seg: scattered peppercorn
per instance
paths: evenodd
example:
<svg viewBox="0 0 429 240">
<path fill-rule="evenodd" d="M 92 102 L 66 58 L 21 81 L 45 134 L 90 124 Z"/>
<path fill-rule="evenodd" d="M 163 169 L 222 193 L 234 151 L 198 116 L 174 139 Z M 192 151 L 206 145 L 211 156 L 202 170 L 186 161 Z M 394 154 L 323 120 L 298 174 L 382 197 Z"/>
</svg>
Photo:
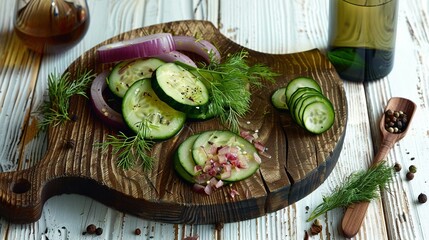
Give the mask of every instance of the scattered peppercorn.
<svg viewBox="0 0 429 240">
<path fill-rule="evenodd" d="M 70 119 L 71 121 L 76 122 L 78 120 L 78 116 L 75 114 L 73 114 Z"/>
<path fill-rule="evenodd" d="M 136 228 L 134 232 L 136 236 L 137 235 L 140 235 L 141 233 L 141 232 L 140 228 Z"/>
<path fill-rule="evenodd" d="M 409 171 L 406 175 L 406 177 L 408 180 L 412 180 L 414 177 L 414 173 L 410 172 Z"/>
<path fill-rule="evenodd" d="M 101 235 L 103 233 L 103 229 L 100 227 L 98 227 L 98 229 L 97 227 L 95 231 L 96 235 Z"/>
<path fill-rule="evenodd" d="M 72 139 L 70 139 L 66 141 L 65 147 L 69 149 L 71 149 L 75 147 L 75 141 Z"/>
<path fill-rule="evenodd" d="M 419 194 L 418 199 L 419 203 L 426 203 L 427 199 L 427 197 L 424 193 L 420 193 L 422 194 Z"/>
<path fill-rule="evenodd" d="M 311 235 L 315 235 L 320 233 L 322 230 L 322 225 L 318 219 L 315 219 L 315 220 L 312 224 L 310 228 L 310 231 Z"/>
<path fill-rule="evenodd" d="M 86 231 L 88 234 L 94 234 L 96 230 L 96 226 L 93 224 L 91 224 L 87 226 Z"/>
<path fill-rule="evenodd" d="M 400 133 L 404 131 L 406 129 L 408 121 L 407 115 L 403 112 L 401 111 L 393 111 L 389 109 L 385 111 L 385 128 L 388 132 L 393 133 Z"/>
<path fill-rule="evenodd" d="M 398 172 L 402 169 L 402 166 L 398 163 L 397 162 L 394 166 L 395 171 Z"/>
<path fill-rule="evenodd" d="M 415 165 L 411 165 L 410 167 L 409 165 L 409 171 L 412 173 L 416 173 L 417 168 L 416 167 Z"/>
</svg>

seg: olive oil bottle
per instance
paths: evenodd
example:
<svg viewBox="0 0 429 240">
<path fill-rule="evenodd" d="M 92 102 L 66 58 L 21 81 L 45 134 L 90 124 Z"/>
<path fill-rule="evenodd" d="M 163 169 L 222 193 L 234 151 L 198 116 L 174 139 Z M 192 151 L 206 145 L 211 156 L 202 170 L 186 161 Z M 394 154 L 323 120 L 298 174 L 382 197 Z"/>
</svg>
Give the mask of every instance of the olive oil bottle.
<svg viewBox="0 0 429 240">
<path fill-rule="evenodd" d="M 370 81 L 382 78 L 389 74 L 393 67 L 396 33 L 398 0 L 331 0 L 330 5 L 329 39 L 327 56 L 336 69 L 342 79 L 358 82 Z"/>
</svg>

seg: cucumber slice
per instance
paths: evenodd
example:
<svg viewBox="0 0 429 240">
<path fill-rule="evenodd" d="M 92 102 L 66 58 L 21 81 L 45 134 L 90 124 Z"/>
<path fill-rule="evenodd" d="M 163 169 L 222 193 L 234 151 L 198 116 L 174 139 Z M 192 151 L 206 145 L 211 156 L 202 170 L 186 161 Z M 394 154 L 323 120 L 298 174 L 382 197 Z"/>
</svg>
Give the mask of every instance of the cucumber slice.
<svg viewBox="0 0 429 240">
<path fill-rule="evenodd" d="M 332 126 L 334 122 L 335 114 L 332 104 L 326 101 L 315 101 L 305 106 L 305 107 L 302 113 L 302 123 L 305 129 L 311 132 L 316 134 L 320 134 L 328 130 Z"/>
<path fill-rule="evenodd" d="M 113 93 L 119 97 L 123 97 L 130 86 L 136 81 L 145 78 L 150 78 L 155 70 L 165 62 L 155 58 L 151 58 L 149 59 L 140 59 L 128 61 L 124 61 L 117 64 L 112 70 L 108 78 L 108 84 L 109 88 Z"/>
<path fill-rule="evenodd" d="M 201 109 L 199 110 L 201 111 L 193 111 L 189 112 L 186 114 L 188 119 L 197 121 L 208 120 L 214 118 L 216 115 L 214 111 L 212 109 L 213 106 L 211 102 L 207 105 L 207 108 Z"/>
<path fill-rule="evenodd" d="M 333 125 L 335 116 L 334 108 L 330 100 L 323 95 L 320 85 L 313 79 L 305 77 L 300 77 L 294 79 L 287 84 L 285 91 L 285 101 L 292 118 L 296 123 L 310 132 L 317 134 L 325 132 Z M 281 87 L 278 91 L 283 91 Z"/>
<path fill-rule="evenodd" d="M 283 87 L 278 89 L 272 94 L 271 98 L 271 102 L 275 108 L 279 109 L 280 110 L 287 110 L 288 108 L 286 101 L 285 90 L 286 92 L 286 87 Z"/>
<path fill-rule="evenodd" d="M 180 176 L 187 181 L 193 183 L 195 182 L 194 178 L 197 174 L 195 171 L 195 163 L 192 156 L 192 147 L 199 134 L 196 134 L 189 137 L 183 142 L 180 145 L 177 150 L 175 154 L 174 161 L 174 165 L 175 169 Z"/>
<path fill-rule="evenodd" d="M 187 113 L 204 111 L 209 101 L 209 94 L 208 90 L 202 81 L 192 73 L 180 66 L 174 63 L 166 63 L 158 68 L 152 78 L 152 85 L 155 92 L 161 100 L 167 103 L 172 107 L 179 111 Z"/>
<path fill-rule="evenodd" d="M 310 88 L 312 88 L 318 91 L 318 92 L 322 92 L 320 85 L 313 79 L 311 78 L 303 77 L 299 77 L 292 80 L 287 84 L 286 89 L 286 101 L 288 102 L 291 96 L 297 89 L 305 87 Z"/>
<path fill-rule="evenodd" d="M 177 134 L 183 128 L 186 118 L 185 113 L 176 110 L 172 108 L 167 104 L 161 101 L 151 88 L 151 79 L 142 79 L 134 83 L 128 90 L 123 98 L 122 107 L 122 113 L 125 121 L 129 128 L 136 132 L 139 130 L 139 126 L 143 121 L 147 122 L 147 130 L 144 138 L 160 140 L 167 139 Z"/>
<path fill-rule="evenodd" d="M 192 147 L 192 154 L 195 164 L 202 166 L 204 170 L 207 168 L 213 170 L 213 166 L 218 166 L 213 176 L 224 181 L 233 182 L 242 180 L 254 174 L 259 168 L 260 162 L 260 158 L 256 149 L 251 143 L 235 133 L 228 131 L 207 131 L 199 134 Z M 227 170 L 230 167 L 230 171 Z"/>
</svg>

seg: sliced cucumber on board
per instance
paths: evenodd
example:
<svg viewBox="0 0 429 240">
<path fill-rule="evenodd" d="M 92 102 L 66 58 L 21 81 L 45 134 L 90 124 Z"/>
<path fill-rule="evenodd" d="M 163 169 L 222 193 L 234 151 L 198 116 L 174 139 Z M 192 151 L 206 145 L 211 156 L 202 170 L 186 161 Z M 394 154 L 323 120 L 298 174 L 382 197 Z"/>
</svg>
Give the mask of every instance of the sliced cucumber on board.
<svg viewBox="0 0 429 240">
<path fill-rule="evenodd" d="M 279 109 L 288 109 L 293 120 L 300 126 L 312 133 L 316 134 L 320 134 L 330 129 L 334 122 L 335 118 L 335 112 L 332 104 L 329 99 L 323 95 L 320 85 L 313 79 L 306 77 L 299 77 L 290 81 L 287 86 L 277 89 L 273 94 L 271 98 L 272 104 Z"/>
<path fill-rule="evenodd" d="M 189 182 L 194 183 L 195 181 L 194 177 L 198 174 L 195 170 L 196 165 L 193 159 L 192 154 L 192 147 L 196 139 L 199 135 L 200 134 L 196 134 L 189 137 L 184 141 L 182 142 L 176 151 L 175 155 L 174 156 L 174 167 L 177 173 L 185 180 Z"/>
<path fill-rule="evenodd" d="M 213 160 L 219 159 L 220 163 L 224 157 L 230 157 L 234 159 L 226 159 L 226 164 L 221 166 L 226 167 L 225 165 L 230 165 L 231 169 L 231 174 L 220 174 L 214 177 L 230 182 L 240 181 L 252 175 L 259 168 L 260 162 L 260 158 L 256 149 L 251 143 L 235 133 L 228 131 L 222 131 L 208 131 L 201 133 L 192 146 L 192 155 L 196 165 L 205 166 Z M 241 166 L 233 166 L 233 162 L 237 163 Z M 224 154 L 220 151 L 227 149 L 226 154 Z M 238 159 L 236 162 L 234 158 Z"/>
<path fill-rule="evenodd" d="M 271 101 L 274 107 L 280 110 L 287 110 L 288 108 L 286 101 L 286 94 L 285 96 L 286 87 L 283 87 L 278 89 L 272 94 L 271 99 Z"/>
<path fill-rule="evenodd" d="M 108 84 L 109 88 L 113 93 L 119 97 L 123 97 L 130 86 L 136 81 L 145 78 L 150 78 L 155 70 L 165 62 L 155 58 L 151 58 L 149 59 L 141 59 L 126 61 L 121 62 L 114 66 L 108 77 Z"/>
<path fill-rule="evenodd" d="M 209 92 L 205 85 L 198 77 L 182 67 L 174 63 L 167 63 L 160 66 L 156 71 L 152 78 L 152 87 L 161 100 L 168 103 L 172 107 L 175 109 L 186 113 L 201 112 L 206 109 L 209 102 Z"/>
<path fill-rule="evenodd" d="M 137 81 L 129 88 L 124 97 L 122 103 L 122 113 L 125 121 L 129 128 L 135 132 L 139 132 L 139 124 L 147 123 L 147 130 L 144 137 L 149 139 L 160 140 L 167 139 L 175 135 L 183 128 L 186 118 L 186 114 L 172 108 L 166 103 L 160 100 L 151 87 L 151 79 L 143 79 Z"/>
<path fill-rule="evenodd" d="M 256 149 L 251 143 L 233 132 L 223 131 L 207 131 L 196 134 L 189 137 L 179 145 L 174 157 L 174 167 L 178 174 L 185 180 L 192 183 L 197 183 L 204 179 L 208 180 L 213 177 L 226 182 L 234 182 L 246 179 L 255 173 L 259 168 L 260 162 L 260 158 Z"/>
</svg>

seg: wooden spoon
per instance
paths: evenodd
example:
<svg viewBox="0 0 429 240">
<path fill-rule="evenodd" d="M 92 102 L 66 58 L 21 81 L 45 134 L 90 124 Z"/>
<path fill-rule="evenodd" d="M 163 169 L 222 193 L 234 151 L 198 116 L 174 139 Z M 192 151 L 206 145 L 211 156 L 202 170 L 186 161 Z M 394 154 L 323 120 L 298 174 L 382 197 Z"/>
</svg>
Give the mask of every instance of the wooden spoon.
<svg viewBox="0 0 429 240">
<path fill-rule="evenodd" d="M 374 158 L 372 165 L 374 165 L 378 163 L 385 158 L 385 157 L 394 144 L 404 137 L 409 128 L 414 113 L 416 109 L 416 104 L 409 100 L 404 98 L 394 97 L 389 100 L 385 109 L 385 110 L 399 111 L 403 111 L 407 115 L 408 121 L 406 129 L 400 133 L 392 133 L 386 130 L 385 125 L 385 116 L 384 111 L 380 121 L 381 143 L 377 153 Z M 343 235 L 346 237 L 351 238 L 355 236 L 359 230 L 365 217 L 366 212 L 370 202 L 359 202 L 349 206 L 346 211 L 342 221 L 342 225 Z"/>
</svg>

